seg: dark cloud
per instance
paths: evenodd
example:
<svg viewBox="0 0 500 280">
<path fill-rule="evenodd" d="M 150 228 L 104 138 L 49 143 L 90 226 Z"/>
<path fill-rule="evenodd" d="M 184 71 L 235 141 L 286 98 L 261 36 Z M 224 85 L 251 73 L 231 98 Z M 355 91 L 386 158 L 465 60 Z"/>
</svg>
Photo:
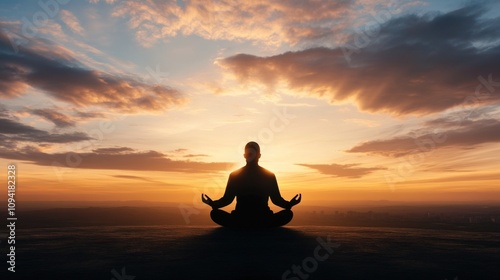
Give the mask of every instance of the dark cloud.
<svg viewBox="0 0 500 280">
<path fill-rule="evenodd" d="M 0 117 L 11 118 L 12 118 L 12 117 L 9 110 L 7 109 L 5 105 L 1 104 L 0 105 Z"/>
<path fill-rule="evenodd" d="M 80 107 L 95 105 L 130 113 L 140 111 L 160 111 L 185 102 L 185 96 L 176 90 L 162 85 L 151 85 L 130 77 L 114 75 L 100 71 L 88 69 L 79 63 L 67 53 L 57 53 L 58 48 L 46 42 L 31 40 L 31 46 L 18 46 L 17 51 L 14 50 L 6 33 L 0 28 L 0 97 L 10 98 L 22 95 L 31 87 L 42 90 L 53 97 Z M 57 50 L 52 52 L 47 50 L 53 48 Z"/>
<path fill-rule="evenodd" d="M 148 182 L 161 184 L 163 186 L 177 186 L 179 185 L 173 184 L 169 184 L 164 182 L 153 180 L 149 178 L 140 176 L 126 175 L 112 175 L 112 177 L 123 179 L 127 179 L 134 180 L 144 181 Z"/>
<path fill-rule="evenodd" d="M 105 118 L 106 116 L 105 114 L 98 112 L 85 112 L 77 111 L 74 115 L 80 119 L 92 119 L 101 118 Z"/>
<path fill-rule="evenodd" d="M 190 151 L 188 150 L 190 149 L 183 148 L 179 148 L 172 151 L 173 153 L 178 154 L 183 154 L 182 157 L 189 158 L 203 157 L 207 157 L 210 155 L 204 154 L 195 154 L 189 153 L 191 154 L 184 154 Z M 182 155 L 178 155 L 180 156 Z"/>
<path fill-rule="evenodd" d="M 53 123 L 58 127 L 61 128 L 73 127 L 77 124 L 76 123 L 72 118 L 64 114 L 53 109 L 35 109 L 30 111 L 32 114 L 37 115 Z"/>
<path fill-rule="evenodd" d="M 197 157 L 207 157 L 210 155 L 204 154 L 189 154 L 182 156 L 188 158 Z"/>
<path fill-rule="evenodd" d="M 296 164 L 298 165 L 314 169 L 325 175 L 331 175 L 336 177 L 359 178 L 363 176 L 367 175 L 375 171 L 381 170 L 385 170 L 387 168 L 377 167 L 359 167 L 358 168 L 359 164 L 316 164 Z"/>
<path fill-rule="evenodd" d="M 14 142 L 21 141 L 37 143 L 67 143 L 83 141 L 88 140 L 92 140 L 93 138 L 84 133 L 80 132 L 66 133 L 61 134 L 57 133 L 50 133 L 46 131 L 40 130 L 35 128 L 10 119 L 4 118 L 0 118 L 0 136 L 3 141 L 1 142 Z"/>
<path fill-rule="evenodd" d="M 108 148 L 102 148 L 94 149 L 93 152 L 97 154 L 118 154 L 123 153 L 135 151 L 131 148 L 127 147 L 110 147 Z"/>
<path fill-rule="evenodd" d="M 118 178 L 130 179 L 137 180 L 149 181 L 153 181 L 146 177 L 137 176 L 127 175 L 113 175 L 113 177 Z"/>
<path fill-rule="evenodd" d="M 447 116 L 443 117 L 442 117 L 429 120 L 424 123 L 425 126 L 430 127 L 451 127 L 456 126 L 461 124 L 456 121 L 456 120 L 450 117 Z"/>
<path fill-rule="evenodd" d="M 88 112 L 76 111 L 73 109 L 68 110 L 64 108 L 58 107 L 54 107 L 50 108 L 44 108 L 34 109 L 26 108 L 20 112 L 26 112 L 32 115 L 40 117 L 48 121 L 53 123 L 57 128 L 71 128 L 76 126 L 81 122 L 83 122 L 95 119 L 106 119 L 107 117 L 105 114 L 97 112 Z M 14 117 L 11 115 L 6 115 L 11 119 Z M 0 117 L 2 114 L 0 110 Z"/>
<path fill-rule="evenodd" d="M 373 112 L 387 112 L 395 115 L 416 114 L 424 114 L 438 112 L 463 104 L 467 97 L 474 95 L 477 86 L 481 84 L 478 77 L 483 76 L 483 85 L 480 89 L 482 96 L 476 104 L 498 102 L 500 94 L 491 94 L 500 83 L 500 71 L 498 64 L 500 57 L 500 21 L 496 19 L 488 19 L 484 17 L 485 8 L 476 5 L 467 7 L 444 14 L 419 16 L 415 15 L 408 15 L 393 19 L 381 24 L 376 36 L 366 37 L 365 47 L 356 49 L 350 54 L 348 63 L 345 55 L 354 49 L 342 48 L 315 48 L 268 57 L 259 57 L 243 53 L 217 61 L 220 66 L 232 72 L 243 82 L 259 82 L 267 85 L 271 88 L 283 83 L 296 92 L 303 94 L 327 99 L 333 103 L 341 101 L 354 100 L 361 110 Z M 362 40 L 354 35 L 353 42 Z"/>
<path fill-rule="evenodd" d="M 123 147 L 116 151 L 116 148 L 104 149 L 86 153 L 75 153 L 71 152 L 65 153 L 55 153 L 51 154 L 42 152 L 35 149 L 26 149 L 18 151 L 0 150 L 0 157 L 7 159 L 24 161 L 35 164 L 45 166 L 53 166 L 68 167 L 88 169 L 131 170 L 142 171 L 157 171 L 176 172 L 199 173 L 215 172 L 224 171 L 232 168 L 234 164 L 225 162 L 208 162 L 186 161 L 179 161 L 170 159 L 165 155 L 156 151 L 136 151 L 132 149 Z"/>
<path fill-rule="evenodd" d="M 475 121 L 489 119 L 495 119 L 495 116 L 500 116 L 499 108 L 497 104 L 489 106 L 483 106 L 479 107 L 473 106 L 464 106 L 461 110 L 457 110 L 453 112 L 445 114 L 443 116 L 425 121 L 423 125 L 426 127 L 437 127 L 444 128 L 448 129 L 454 127 L 466 126 L 474 123 Z"/>
<path fill-rule="evenodd" d="M 10 137 L 5 136 L 7 135 L 0 134 L 0 148 L 12 149 L 16 149 L 17 145 L 15 141 L 10 139 Z"/>
<path fill-rule="evenodd" d="M 0 118 L 0 133 L 3 134 L 23 134 L 36 133 L 40 133 L 41 131 L 37 129 L 27 125 L 25 125 L 16 121 L 4 118 Z"/>
<path fill-rule="evenodd" d="M 500 142 L 500 121 L 495 119 L 486 119 L 473 121 L 459 122 L 453 122 L 447 119 L 438 119 L 432 123 L 440 132 L 434 134 L 433 129 L 429 129 L 427 133 L 422 133 L 425 129 L 411 135 L 406 135 L 394 138 L 369 141 L 359 144 L 347 151 L 353 153 L 369 153 L 397 157 L 403 156 L 417 152 L 427 152 L 438 148 L 451 147 L 470 148 L 482 144 Z M 443 125 L 441 129 L 437 124 Z M 446 130 L 445 127 L 452 127 Z"/>
</svg>

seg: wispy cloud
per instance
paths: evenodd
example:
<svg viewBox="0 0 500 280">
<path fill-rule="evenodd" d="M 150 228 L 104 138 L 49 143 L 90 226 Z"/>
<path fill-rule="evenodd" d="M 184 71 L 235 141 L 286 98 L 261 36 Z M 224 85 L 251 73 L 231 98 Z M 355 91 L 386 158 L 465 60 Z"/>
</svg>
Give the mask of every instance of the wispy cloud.
<svg viewBox="0 0 500 280">
<path fill-rule="evenodd" d="M 94 149 L 93 152 L 99 154 L 120 154 L 132 152 L 134 151 L 134 149 L 127 147 L 109 147 L 105 148 L 102 148 Z"/>
<path fill-rule="evenodd" d="M 189 154 L 182 156 L 188 158 L 199 157 L 207 157 L 210 155 L 204 154 Z"/>
<path fill-rule="evenodd" d="M 322 174 L 329 175 L 336 177 L 359 178 L 372 173 L 379 170 L 384 170 L 387 168 L 379 167 L 360 167 L 359 164 L 296 164 L 298 165 L 310 168 L 318 171 Z"/>
<path fill-rule="evenodd" d="M 84 30 L 80 24 L 77 17 L 71 12 L 67 10 L 61 10 L 60 13 L 61 20 L 75 33 L 82 35 L 84 34 Z"/>
<path fill-rule="evenodd" d="M 162 186 L 172 185 L 174 184 L 170 184 L 163 182 L 155 180 L 153 180 L 147 177 L 130 175 L 112 175 L 112 177 L 123 179 L 137 180 L 142 181 L 154 183 L 158 183 L 164 185 Z M 175 185 L 173 186 L 177 186 L 179 185 Z"/>
</svg>

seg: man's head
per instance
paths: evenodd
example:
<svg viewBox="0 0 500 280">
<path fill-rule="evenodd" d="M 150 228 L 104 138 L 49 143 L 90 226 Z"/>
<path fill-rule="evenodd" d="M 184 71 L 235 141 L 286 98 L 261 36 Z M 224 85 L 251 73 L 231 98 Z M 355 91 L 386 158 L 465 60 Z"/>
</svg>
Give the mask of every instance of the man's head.
<svg viewBox="0 0 500 280">
<path fill-rule="evenodd" d="M 246 160 L 247 164 L 258 164 L 259 159 L 261 155 L 260 153 L 260 149 L 259 145 L 255 142 L 251 141 L 252 142 L 248 142 L 245 146 L 245 151 L 244 156 Z"/>
</svg>

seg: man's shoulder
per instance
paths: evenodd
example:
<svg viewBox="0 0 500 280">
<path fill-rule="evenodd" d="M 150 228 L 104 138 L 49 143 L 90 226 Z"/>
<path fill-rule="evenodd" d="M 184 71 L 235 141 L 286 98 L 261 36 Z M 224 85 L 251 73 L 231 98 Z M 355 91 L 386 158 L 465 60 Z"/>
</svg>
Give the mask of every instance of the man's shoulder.
<svg viewBox="0 0 500 280">
<path fill-rule="evenodd" d="M 261 172 L 262 173 L 268 176 L 275 176 L 275 174 L 267 169 L 260 166 L 259 167 L 259 168 Z"/>
<path fill-rule="evenodd" d="M 267 176 L 274 177 L 275 175 L 275 174 L 267 169 L 260 166 L 257 167 L 259 173 L 264 174 Z M 248 167 L 246 166 L 244 166 L 230 173 L 230 176 L 237 176 L 245 172 L 245 171 Z"/>
<path fill-rule="evenodd" d="M 233 172 L 230 173 L 230 176 L 234 176 L 238 175 L 242 173 L 245 167 L 242 167 L 238 169 L 233 171 Z"/>
</svg>

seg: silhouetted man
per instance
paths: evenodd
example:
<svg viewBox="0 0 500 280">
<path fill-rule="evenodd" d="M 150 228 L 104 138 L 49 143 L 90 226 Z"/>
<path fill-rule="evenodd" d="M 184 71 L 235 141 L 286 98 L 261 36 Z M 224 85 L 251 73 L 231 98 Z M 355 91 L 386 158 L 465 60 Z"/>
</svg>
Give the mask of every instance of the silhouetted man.
<svg viewBox="0 0 500 280">
<path fill-rule="evenodd" d="M 301 195 L 297 194 L 290 202 L 283 199 L 280 193 L 275 175 L 271 172 L 259 166 L 258 162 L 261 155 L 259 145 L 255 142 L 248 142 L 245 147 L 245 153 L 246 165 L 230 174 L 224 195 L 221 199 L 213 201 L 208 195 L 202 193 L 202 201 L 212 207 L 211 217 L 214 222 L 220 225 L 230 227 L 276 227 L 284 225 L 291 221 L 293 214 L 290 209 L 301 201 Z M 235 210 L 229 213 L 219 209 L 232 203 L 236 196 L 237 202 Z M 273 213 L 268 206 L 268 198 L 276 205 L 285 209 L 277 213 Z"/>
</svg>

